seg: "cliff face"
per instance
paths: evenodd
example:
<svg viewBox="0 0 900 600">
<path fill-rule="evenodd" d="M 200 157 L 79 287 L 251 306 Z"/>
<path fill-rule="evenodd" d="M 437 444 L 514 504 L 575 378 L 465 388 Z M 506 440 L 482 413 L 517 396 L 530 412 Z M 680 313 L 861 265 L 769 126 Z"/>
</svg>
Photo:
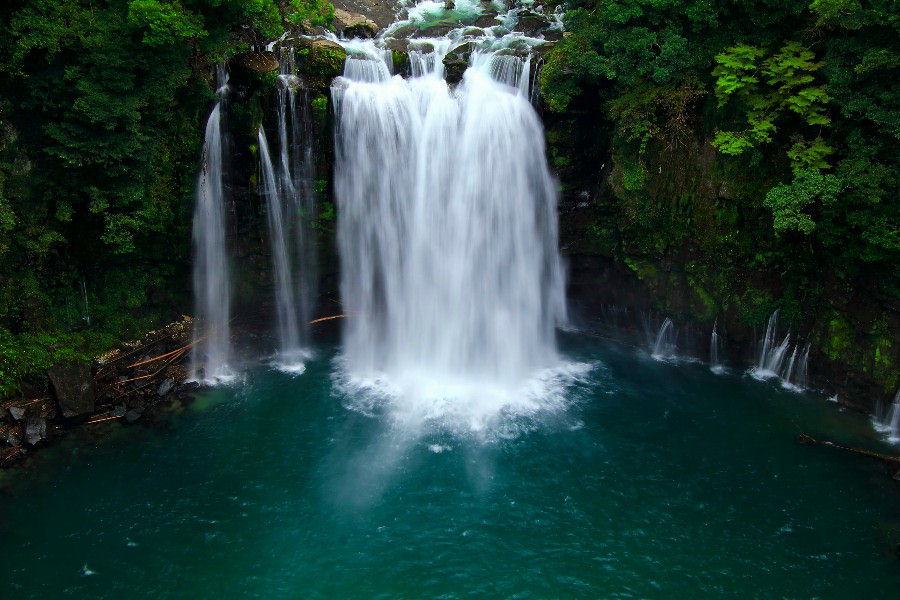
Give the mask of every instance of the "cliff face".
<svg viewBox="0 0 900 600">
<path fill-rule="evenodd" d="M 820 257 L 812 247 L 801 253 L 777 255 L 780 241 L 772 232 L 770 212 L 762 205 L 760 190 L 767 182 L 754 179 L 754 173 L 730 171 L 698 129 L 678 141 L 651 142 L 640 160 L 616 146 L 608 125 L 594 113 L 585 111 L 560 114 L 545 113 L 549 159 L 556 166 L 561 185 L 560 220 L 561 244 L 568 259 L 570 297 L 576 317 L 589 327 L 623 327 L 643 337 L 648 320 L 658 322 L 666 315 L 680 325 L 681 347 L 704 361 L 708 356 L 710 334 L 715 323 L 724 343 L 723 356 L 731 365 L 745 367 L 755 362 L 768 317 L 776 308 L 781 310 L 781 330 L 810 343 L 810 386 L 872 412 L 878 402 L 890 402 L 900 381 L 900 350 L 895 337 L 900 328 L 900 308 L 896 298 L 882 290 L 877 280 L 865 272 L 850 280 L 820 266 Z"/>
</svg>

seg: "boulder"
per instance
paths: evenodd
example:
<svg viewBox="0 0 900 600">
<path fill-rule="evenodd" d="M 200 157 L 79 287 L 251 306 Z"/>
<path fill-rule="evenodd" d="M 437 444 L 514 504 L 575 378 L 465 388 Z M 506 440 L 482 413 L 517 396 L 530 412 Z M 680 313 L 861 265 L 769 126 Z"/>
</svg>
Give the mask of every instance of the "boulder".
<svg viewBox="0 0 900 600">
<path fill-rule="evenodd" d="M 419 29 L 416 25 L 405 25 L 395 29 L 390 33 L 389 37 L 395 39 L 404 39 L 412 37 Z"/>
<path fill-rule="evenodd" d="M 498 20 L 496 12 L 485 12 L 477 18 L 472 24 L 478 27 L 485 28 L 496 26 L 501 24 Z"/>
<path fill-rule="evenodd" d="M 438 38 L 446 36 L 448 32 L 457 27 L 453 25 L 440 24 L 442 25 L 434 25 L 420 29 L 415 33 L 413 37 L 418 38 Z"/>
<path fill-rule="evenodd" d="M 445 72 L 445 79 L 450 84 L 455 84 L 460 82 L 466 69 L 468 68 L 470 56 L 476 45 L 472 42 L 467 42 L 453 49 L 444 57 L 443 61 Z"/>
<path fill-rule="evenodd" d="M 19 421 L 23 419 L 26 411 L 24 407 L 10 406 L 9 408 L 9 412 L 11 416 L 15 421 Z"/>
<path fill-rule="evenodd" d="M 331 40 L 321 39 L 296 38 L 284 42 L 295 47 L 296 53 L 297 67 L 299 72 L 308 86 L 314 89 L 329 90 L 332 79 L 342 74 L 347 53 L 341 45 Z"/>
<path fill-rule="evenodd" d="M 52 389 L 63 417 L 68 418 L 93 413 L 95 404 L 95 393 L 90 362 L 75 360 L 70 360 L 53 366 L 48 371 L 48 375 Z"/>
<path fill-rule="evenodd" d="M 379 27 L 375 22 L 363 15 L 355 13 L 339 8 L 335 8 L 333 25 L 338 32 L 347 38 L 374 38 L 378 33 Z"/>
<path fill-rule="evenodd" d="M 518 20 L 514 30 L 535 37 L 543 30 L 550 26 L 550 20 L 545 16 L 532 11 L 521 11 L 518 15 Z"/>
<path fill-rule="evenodd" d="M 174 380 L 172 378 L 168 378 L 159 385 L 157 389 L 157 394 L 160 398 L 167 394 L 174 388 L 175 384 Z"/>
<path fill-rule="evenodd" d="M 248 52 L 237 55 L 231 59 L 230 66 L 234 69 L 244 69 L 256 73 L 262 74 L 272 72 L 278 72 L 279 68 L 279 62 L 274 52 L 262 51 L 260 52 Z"/>
<path fill-rule="evenodd" d="M 25 439 L 28 444 L 33 446 L 36 445 L 47 438 L 47 424 L 45 419 L 38 415 L 31 415 L 26 418 L 25 433 Z"/>
<path fill-rule="evenodd" d="M 125 421 L 130 424 L 135 422 L 140 419 L 143 414 L 144 410 L 143 408 L 135 408 L 126 412 L 124 416 Z"/>
<path fill-rule="evenodd" d="M 16 426 L 9 429 L 6 434 L 5 439 L 6 443 L 11 446 L 16 447 L 20 446 L 22 441 L 23 432 L 21 426 Z"/>
</svg>

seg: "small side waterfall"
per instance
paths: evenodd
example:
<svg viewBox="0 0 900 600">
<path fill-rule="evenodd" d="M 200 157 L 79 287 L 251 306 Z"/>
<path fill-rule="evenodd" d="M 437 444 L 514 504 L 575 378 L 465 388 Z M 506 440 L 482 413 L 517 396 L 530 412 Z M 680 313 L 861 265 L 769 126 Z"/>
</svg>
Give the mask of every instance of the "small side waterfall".
<svg viewBox="0 0 900 600">
<path fill-rule="evenodd" d="M 231 351 L 230 342 L 230 278 L 226 248 L 225 232 L 226 208 L 225 204 L 222 113 L 228 94 L 227 75 L 223 67 L 218 72 L 219 87 L 217 92 L 220 99 L 211 112 L 206 125 L 201 167 L 198 179 L 193 226 L 193 238 L 195 257 L 193 277 L 195 304 L 194 344 L 192 348 L 190 378 L 211 383 L 226 381 L 234 377 L 229 365 Z"/>
<path fill-rule="evenodd" d="M 767 323 L 766 333 L 761 341 L 761 348 L 757 365 L 750 372 L 755 378 L 763 380 L 776 378 L 781 380 L 782 384 L 785 388 L 799 391 L 805 389 L 807 381 L 808 360 L 811 346 L 808 342 L 801 352 L 799 342 L 792 347 L 790 331 L 778 342 L 777 333 L 778 309 L 771 314 Z"/>
<path fill-rule="evenodd" d="M 709 361 L 710 370 L 716 374 L 723 374 L 725 371 L 725 366 L 720 362 L 719 353 L 720 340 L 717 331 L 717 324 L 714 324 L 711 334 L 710 340 Z"/>
<path fill-rule="evenodd" d="M 671 319 L 665 318 L 656 336 L 651 355 L 656 360 L 663 360 L 675 357 L 677 351 L 675 330 Z"/>
<path fill-rule="evenodd" d="M 889 442 L 895 444 L 900 443 L 900 389 L 898 389 L 893 401 L 888 407 L 884 407 L 880 402 L 873 422 L 876 430 L 887 435 Z"/>
<path fill-rule="evenodd" d="M 266 200 L 268 229 L 273 263 L 276 304 L 276 326 L 279 342 L 278 363 L 284 365 L 292 365 L 298 362 L 300 349 L 298 326 L 293 283 L 288 246 L 287 231 L 285 225 L 286 202 L 291 198 L 280 192 L 285 191 L 278 186 L 264 129 L 260 126 L 258 132 L 259 150 L 261 166 L 260 193 Z"/>
<path fill-rule="evenodd" d="M 90 306 L 89 305 L 88 296 L 86 286 L 86 281 L 82 280 L 81 288 L 83 301 L 84 305 L 84 311 L 83 320 L 88 328 L 91 326 Z"/>
<path fill-rule="evenodd" d="M 302 87 L 302 82 L 296 74 L 295 53 L 294 48 L 282 48 L 280 55 L 280 74 L 278 80 L 279 160 L 279 187 L 285 214 L 284 224 L 288 237 L 293 237 L 295 302 L 295 310 L 300 328 L 297 334 L 299 346 L 307 342 L 303 324 L 312 318 L 316 302 L 318 268 L 316 238 L 313 223 L 316 213 L 314 186 L 313 130 L 307 90 Z"/>
</svg>

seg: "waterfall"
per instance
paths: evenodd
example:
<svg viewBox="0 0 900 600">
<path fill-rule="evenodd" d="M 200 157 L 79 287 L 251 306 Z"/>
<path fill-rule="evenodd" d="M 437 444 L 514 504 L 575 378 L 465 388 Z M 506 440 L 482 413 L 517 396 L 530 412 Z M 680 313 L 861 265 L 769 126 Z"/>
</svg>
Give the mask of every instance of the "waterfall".
<svg viewBox="0 0 900 600">
<path fill-rule="evenodd" d="M 543 369 L 559 365 L 554 328 L 566 319 L 561 261 L 557 248 L 556 187 L 546 164 L 542 125 L 529 101 L 515 87 L 524 66 L 523 60 L 475 51 L 461 83 L 452 91 L 443 77 L 442 55 L 448 46 L 436 41 L 433 52 L 411 51 L 412 78 L 391 77 L 379 55 L 347 58 L 344 76 L 335 80 L 331 89 L 336 111 L 336 182 L 342 301 L 349 318 L 345 324 L 343 361 L 354 381 L 384 382 L 390 393 L 425 411 L 423 399 L 467 398 L 485 412 L 492 390 L 507 398 L 506 390 L 517 390 Z M 519 66 L 513 74 L 495 67 L 513 61 Z"/>
<path fill-rule="evenodd" d="M 887 434 L 889 442 L 895 444 L 900 443 L 900 390 L 899 388 L 890 407 L 885 409 L 879 400 L 879 408 L 877 409 L 874 422 L 875 427 L 879 432 Z"/>
<path fill-rule="evenodd" d="M 316 200 L 313 183 L 315 178 L 313 125 L 308 94 L 297 74 L 293 47 L 282 52 L 279 94 L 279 127 L 283 190 L 290 190 L 291 200 L 284 205 L 294 214 L 288 225 L 293 228 L 295 263 L 296 311 L 300 328 L 297 336 L 301 345 L 306 343 L 306 328 L 302 325 L 312 318 L 317 298 L 318 265 L 316 231 L 312 225 L 316 214 Z M 291 122 L 289 128 L 287 124 L 288 116 Z"/>
<path fill-rule="evenodd" d="M 304 371 L 303 360 L 307 357 L 303 324 L 310 319 L 315 302 L 317 269 L 315 238 L 312 226 L 315 204 L 312 182 L 312 130 L 306 95 L 300 88 L 301 82 L 295 72 L 294 49 L 282 48 L 280 59 L 280 72 L 277 85 L 278 159 L 276 168 L 263 126 L 258 131 L 260 162 L 260 194 L 266 201 L 268 230 L 272 256 L 276 311 L 275 323 L 278 342 L 276 362 L 281 370 L 297 373 Z"/>
<path fill-rule="evenodd" d="M 709 363 L 710 369 L 713 373 L 720 374 L 725 372 L 725 367 L 721 364 L 719 356 L 719 347 L 720 343 L 717 331 L 717 322 L 712 329 L 710 340 L 710 349 L 709 353 L 710 357 Z"/>
<path fill-rule="evenodd" d="M 782 366 L 790 343 L 790 333 L 786 334 L 780 343 L 776 345 L 778 309 L 770 315 L 767 325 L 766 333 L 762 341 L 762 349 L 760 355 L 759 361 L 755 370 L 756 374 L 759 378 L 766 378 L 777 377 L 781 371 Z"/>
<path fill-rule="evenodd" d="M 654 343 L 651 355 L 655 360 L 664 360 L 668 358 L 673 358 L 676 354 L 676 344 L 674 326 L 670 318 L 666 318 L 659 329 Z"/>
<path fill-rule="evenodd" d="M 230 358 L 230 281 L 225 238 L 225 208 L 222 112 L 228 94 L 227 75 L 222 67 L 218 72 L 219 87 L 217 91 L 219 98 L 206 123 L 202 160 L 198 179 L 193 226 L 193 239 L 195 255 L 193 278 L 195 302 L 194 344 L 192 348 L 190 379 L 214 383 L 229 380 L 233 375 L 228 365 Z"/>
<path fill-rule="evenodd" d="M 808 371 L 808 361 L 811 348 L 811 343 L 808 342 L 802 354 L 796 371 L 796 376 L 791 382 L 803 390 L 807 387 Z"/>
<path fill-rule="evenodd" d="M 86 325 L 89 327 L 91 326 L 90 308 L 89 306 L 88 297 L 85 280 L 82 280 L 82 294 L 84 306 L 84 314 L 83 319 Z"/>
<path fill-rule="evenodd" d="M 808 342 L 801 353 L 799 342 L 792 347 L 790 331 L 778 344 L 777 335 L 777 322 L 779 311 L 775 310 L 769 317 L 765 334 L 761 342 L 761 349 L 759 359 L 756 366 L 750 370 L 750 374 L 760 380 L 779 379 L 785 388 L 797 391 L 801 391 L 806 388 L 807 382 L 808 360 L 811 346 Z"/>
<path fill-rule="evenodd" d="M 268 229 L 273 263 L 276 304 L 276 326 L 279 344 L 277 361 L 284 368 L 303 369 L 299 364 L 300 359 L 300 349 L 298 325 L 290 259 L 288 252 L 288 236 L 284 221 L 287 210 L 287 203 L 290 199 L 278 185 L 276 178 L 264 129 L 260 126 L 258 132 L 259 150 L 261 165 L 260 194 L 266 200 Z"/>
</svg>

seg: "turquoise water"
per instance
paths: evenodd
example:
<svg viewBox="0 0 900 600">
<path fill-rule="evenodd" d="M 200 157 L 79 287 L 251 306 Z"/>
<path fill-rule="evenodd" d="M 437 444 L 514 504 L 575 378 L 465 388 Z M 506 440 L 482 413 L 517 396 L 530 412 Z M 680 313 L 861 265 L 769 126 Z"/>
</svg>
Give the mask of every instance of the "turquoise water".
<svg viewBox="0 0 900 600">
<path fill-rule="evenodd" d="M 878 445 L 861 437 L 870 428 L 863 418 L 841 413 L 820 398 L 799 396 L 739 375 L 717 377 L 700 365 L 663 364 L 589 338 L 567 337 L 563 342 L 567 356 L 594 365 L 586 379 L 570 388 L 562 405 L 530 416 L 507 419 L 477 434 L 400 430 L 379 410 L 365 412 L 333 390 L 334 348 L 321 348 L 305 373 L 295 378 L 260 367 L 247 373 L 244 384 L 211 392 L 158 428 L 111 426 L 118 431 L 87 444 L 72 442 L 46 452 L 31 469 L 13 475 L 0 495 L 0 583 L 4 598 L 706 598 L 898 598 L 900 567 L 887 548 L 900 519 L 897 490 L 878 465 L 860 457 L 794 442 L 798 432 Z"/>
</svg>

